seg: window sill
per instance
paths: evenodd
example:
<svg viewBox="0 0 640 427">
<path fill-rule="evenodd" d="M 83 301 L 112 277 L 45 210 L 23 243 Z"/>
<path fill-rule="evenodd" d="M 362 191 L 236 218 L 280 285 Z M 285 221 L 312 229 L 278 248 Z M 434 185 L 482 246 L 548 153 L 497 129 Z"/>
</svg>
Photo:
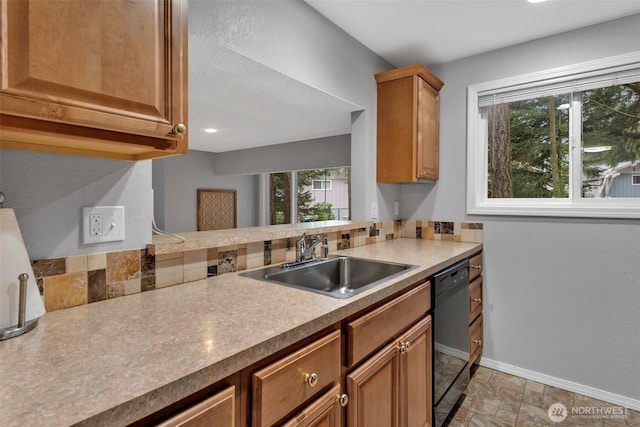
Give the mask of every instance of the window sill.
<svg viewBox="0 0 640 427">
<path fill-rule="evenodd" d="M 534 199 L 494 199 L 482 202 L 475 205 L 468 204 L 467 215 L 494 215 L 511 216 L 554 217 L 601 218 L 640 219 L 640 199 L 605 199 L 576 202 L 569 202 L 565 200 L 547 200 L 543 201 Z"/>
</svg>

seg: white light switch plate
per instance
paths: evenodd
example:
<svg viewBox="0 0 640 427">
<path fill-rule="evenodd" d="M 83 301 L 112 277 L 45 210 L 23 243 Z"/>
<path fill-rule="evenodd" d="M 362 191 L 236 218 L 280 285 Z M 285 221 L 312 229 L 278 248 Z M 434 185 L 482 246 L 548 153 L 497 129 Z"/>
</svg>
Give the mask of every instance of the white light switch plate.
<svg viewBox="0 0 640 427">
<path fill-rule="evenodd" d="M 82 225 L 83 244 L 92 244 L 108 242 L 121 241 L 125 240 L 124 219 L 124 206 L 108 206 L 86 207 L 82 207 L 82 215 L 83 227 Z"/>
</svg>

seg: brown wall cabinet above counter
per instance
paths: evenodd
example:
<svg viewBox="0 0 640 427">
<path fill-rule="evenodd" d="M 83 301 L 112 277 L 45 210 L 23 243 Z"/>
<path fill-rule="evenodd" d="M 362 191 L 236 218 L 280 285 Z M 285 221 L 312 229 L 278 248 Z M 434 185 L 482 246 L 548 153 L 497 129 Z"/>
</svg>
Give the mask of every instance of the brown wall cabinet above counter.
<svg viewBox="0 0 640 427">
<path fill-rule="evenodd" d="M 377 181 L 383 183 L 424 182 L 437 180 L 439 173 L 439 134 L 438 101 L 439 92 L 444 83 L 422 64 L 414 65 L 376 74 L 377 91 Z"/>
<path fill-rule="evenodd" d="M 140 0 L 121 2 L 106 0 L 87 2 L 43 1 L 18 1 L 2 0 L 0 20 L 3 33 L 0 61 L 0 147 L 126 160 L 139 160 L 187 152 L 186 124 L 187 113 L 187 0 Z"/>
</svg>

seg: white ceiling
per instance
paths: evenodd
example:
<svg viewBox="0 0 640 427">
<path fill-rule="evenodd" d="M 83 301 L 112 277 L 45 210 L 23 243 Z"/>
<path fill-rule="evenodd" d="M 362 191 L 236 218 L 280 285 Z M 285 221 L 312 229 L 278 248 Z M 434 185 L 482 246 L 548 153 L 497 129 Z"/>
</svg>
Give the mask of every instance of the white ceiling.
<svg viewBox="0 0 640 427">
<path fill-rule="evenodd" d="M 525 0 L 372 0 L 305 0 L 311 6 L 396 67 L 417 63 L 433 65 L 563 32 L 640 12 L 640 0 L 550 0 L 545 3 L 530 4 Z M 292 79 L 221 46 L 195 26 L 199 19 L 190 20 L 189 41 L 189 147 L 194 150 L 220 152 L 350 133 L 350 112 L 362 108 Z M 216 127 L 219 133 L 205 134 L 202 128 Z"/>
<path fill-rule="evenodd" d="M 397 67 L 419 63 L 434 65 L 607 21 L 640 12 L 640 0 L 549 0 L 545 2 L 532 4 L 524 0 L 342 0 L 304 0 L 310 5 L 349 34 L 392 64 Z"/>
<path fill-rule="evenodd" d="M 189 147 L 193 150 L 222 152 L 351 133 L 351 111 L 361 110 L 361 107 L 316 89 L 273 70 L 259 63 L 230 50 L 207 38 L 190 33 L 189 40 Z M 204 133 L 203 128 L 217 128 L 217 133 Z"/>
</svg>

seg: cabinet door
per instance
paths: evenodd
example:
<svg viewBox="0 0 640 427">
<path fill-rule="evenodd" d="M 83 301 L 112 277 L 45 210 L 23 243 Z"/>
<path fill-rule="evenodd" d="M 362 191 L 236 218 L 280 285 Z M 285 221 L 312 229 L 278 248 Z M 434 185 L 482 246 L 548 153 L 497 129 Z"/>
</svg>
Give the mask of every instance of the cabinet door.
<svg viewBox="0 0 640 427">
<path fill-rule="evenodd" d="M 222 427 L 233 427 L 236 425 L 235 420 L 235 387 L 231 386 L 226 389 L 182 412 L 178 414 L 166 421 L 158 425 L 158 427 L 207 427 L 211 426 Z"/>
<path fill-rule="evenodd" d="M 439 172 L 439 130 L 438 107 L 438 91 L 421 78 L 418 78 L 418 107 L 417 130 L 417 153 L 416 178 L 437 180 Z"/>
<path fill-rule="evenodd" d="M 124 152 L 132 156 L 157 149 L 186 151 L 186 139 L 174 131 L 174 125 L 185 122 L 187 114 L 186 1 L 180 0 L 83 1 L 61 0 L 2 0 L 1 19 L 4 35 L 1 42 L 0 95 L 3 147 L 33 149 L 37 146 L 50 147 L 41 151 L 55 151 L 56 144 L 65 144 L 58 152 L 81 154 L 83 150 L 107 151 Z M 100 142 L 111 140 L 111 146 Z"/>
<path fill-rule="evenodd" d="M 338 383 L 328 392 L 307 407 L 288 422 L 283 425 L 283 427 L 341 427 L 341 408 L 338 397 L 340 396 L 340 386 Z"/>
<path fill-rule="evenodd" d="M 347 407 L 347 424 L 351 427 L 386 427 L 399 425 L 398 401 L 399 389 L 399 370 L 400 354 L 395 343 L 386 347 L 368 360 L 364 364 L 347 376 L 347 393 L 349 400 Z"/>
<path fill-rule="evenodd" d="M 432 338 L 431 317 L 429 316 L 418 323 L 402 337 L 401 341 L 409 344 L 405 354 L 401 358 L 401 376 L 402 392 L 400 396 L 401 402 L 400 412 L 401 416 L 401 426 L 412 427 L 421 427 L 430 426 L 432 421 Z"/>
</svg>

